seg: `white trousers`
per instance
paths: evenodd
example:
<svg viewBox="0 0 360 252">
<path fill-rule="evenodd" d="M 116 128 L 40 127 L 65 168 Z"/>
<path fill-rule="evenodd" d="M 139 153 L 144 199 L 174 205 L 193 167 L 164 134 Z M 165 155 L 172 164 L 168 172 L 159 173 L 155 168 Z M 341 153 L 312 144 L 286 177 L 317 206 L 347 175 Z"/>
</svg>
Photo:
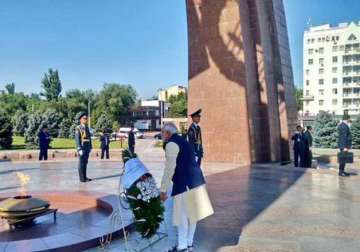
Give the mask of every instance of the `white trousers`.
<svg viewBox="0 0 360 252">
<path fill-rule="evenodd" d="M 189 246 L 192 246 L 193 244 L 194 235 L 196 230 L 196 223 L 192 224 L 190 224 L 186 209 L 186 203 L 184 199 L 186 197 L 181 197 L 181 215 L 180 224 L 178 227 L 178 245 L 177 249 L 180 250 L 185 249 Z"/>
</svg>

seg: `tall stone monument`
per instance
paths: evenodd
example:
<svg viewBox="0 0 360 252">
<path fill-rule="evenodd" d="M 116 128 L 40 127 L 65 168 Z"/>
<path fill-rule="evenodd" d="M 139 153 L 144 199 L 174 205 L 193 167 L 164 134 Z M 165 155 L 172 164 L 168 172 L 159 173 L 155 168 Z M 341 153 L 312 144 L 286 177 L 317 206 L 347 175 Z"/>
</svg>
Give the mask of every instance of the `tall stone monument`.
<svg viewBox="0 0 360 252">
<path fill-rule="evenodd" d="M 205 160 L 216 162 L 229 162 L 241 164 L 248 164 L 255 162 L 290 160 L 289 141 L 290 131 L 294 128 L 297 122 L 297 111 L 286 22 L 282 0 L 187 0 L 188 37 L 189 57 L 189 112 L 194 111 L 199 108 L 203 109 L 202 125 L 205 154 Z"/>
</svg>

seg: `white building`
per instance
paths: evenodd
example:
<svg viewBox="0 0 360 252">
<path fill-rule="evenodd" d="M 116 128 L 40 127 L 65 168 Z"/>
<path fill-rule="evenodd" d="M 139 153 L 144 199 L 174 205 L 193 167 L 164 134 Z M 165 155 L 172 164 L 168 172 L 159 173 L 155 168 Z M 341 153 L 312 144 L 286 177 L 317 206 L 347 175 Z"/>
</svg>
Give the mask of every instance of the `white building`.
<svg viewBox="0 0 360 252">
<path fill-rule="evenodd" d="M 304 48 L 303 67 L 303 75 L 304 83 L 303 87 L 304 115 L 315 115 L 320 111 L 327 111 L 341 116 L 346 111 L 351 115 L 355 115 L 360 114 L 360 22 L 356 23 L 351 23 L 342 23 L 335 27 L 331 27 L 329 24 L 320 26 L 312 27 L 304 33 L 303 50 Z"/>
<path fill-rule="evenodd" d="M 180 94 L 181 93 L 186 93 L 187 91 L 186 87 L 185 87 L 178 85 L 174 85 L 164 89 L 159 89 L 158 92 L 158 100 L 166 102 L 170 97 L 171 96 L 176 96 Z"/>
</svg>

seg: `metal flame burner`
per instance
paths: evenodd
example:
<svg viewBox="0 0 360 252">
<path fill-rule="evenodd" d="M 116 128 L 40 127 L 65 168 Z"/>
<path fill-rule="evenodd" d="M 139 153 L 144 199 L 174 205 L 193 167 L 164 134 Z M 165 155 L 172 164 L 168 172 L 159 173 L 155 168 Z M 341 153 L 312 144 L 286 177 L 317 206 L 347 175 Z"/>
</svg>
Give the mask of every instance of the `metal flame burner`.
<svg viewBox="0 0 360 252">
<path fill-rule="evenodd" d="M 0 217 L 8 221 L 9 225 L 20 226 L 27 223 L 32 222 L 35 218 L 45 214 L 54 213 L 54 220 L 56 216 L 56 210 L 52 209 L 49 209 L 50 205 L 51 204 L 47 201 L 40 199 L 34 198 L 30 195 L 26 195 L 24 196 L 18 196 L 11 198 L 6 199 L 0 202 Z"/>
</svg>

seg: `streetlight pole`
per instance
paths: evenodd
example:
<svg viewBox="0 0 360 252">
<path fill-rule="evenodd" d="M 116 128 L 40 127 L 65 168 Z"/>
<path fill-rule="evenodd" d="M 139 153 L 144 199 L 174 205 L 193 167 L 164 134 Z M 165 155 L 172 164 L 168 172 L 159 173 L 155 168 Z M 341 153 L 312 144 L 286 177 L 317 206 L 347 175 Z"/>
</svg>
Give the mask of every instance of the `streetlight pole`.
<svg viewBox="0 0 360 252">
<path fill-rule="evenodd" d="M 90 95 L 88 98 L 88 127 L 91 128 L 91 112 L 90 103 L 91 105 L 90 99 Z"/>
</svg>

